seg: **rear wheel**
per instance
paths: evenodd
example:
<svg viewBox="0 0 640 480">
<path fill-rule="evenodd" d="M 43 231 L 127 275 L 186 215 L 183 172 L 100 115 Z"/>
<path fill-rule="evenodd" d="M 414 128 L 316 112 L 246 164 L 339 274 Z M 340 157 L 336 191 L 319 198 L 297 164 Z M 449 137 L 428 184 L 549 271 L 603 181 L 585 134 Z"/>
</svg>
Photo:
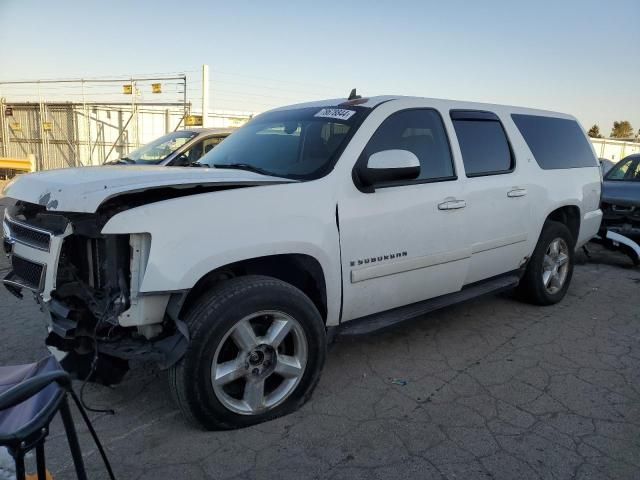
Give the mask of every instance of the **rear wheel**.
<svg viewBox="0 0 640 480">
<path fill-rule="evenodd" d="M 526 272 L 520 283 L 519 290 L 523 297 L 534 304 L 543 305 L 550 305 L 559 302 L 566 294 L 572 277 L 574 264 L 574 249 L 575 241 L 567 227 L 559 222 L 549 221 L 544 226 L 535 250 L 527 266 Z"/>
<path fill-rule="evenodd" d="M 242 427 L 262 422 L 288 413 L 298 408 L 308 399 L 319 378 L 326 354 L 326 344 L 324 324 L 315 306 L 301 291 L 286 283 L 269 277 L 249 276 L 229 280 L 202 298 L 184 320 L 189 325 L 191 344 L 183 359 L 170 370 L 170 383 L 174 397 L 186 417 L 209 429 L 226 429 Z"/>
</svg>

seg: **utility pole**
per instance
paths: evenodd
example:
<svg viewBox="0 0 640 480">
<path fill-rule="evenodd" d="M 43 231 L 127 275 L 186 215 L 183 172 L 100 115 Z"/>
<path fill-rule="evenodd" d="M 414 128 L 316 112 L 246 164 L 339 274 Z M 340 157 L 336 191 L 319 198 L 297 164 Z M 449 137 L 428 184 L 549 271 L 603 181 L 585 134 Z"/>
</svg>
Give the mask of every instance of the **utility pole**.
<svg viewBox="0 0 640 480">
<path fill-rule="evenodd" d="M 209 105 L 209 66 L 203 63 L 202 70 L 202 94 L 201 98 L 202 102 L 202 126 L 207 127 L 209 123 L 208 119 Z"/>
</svg>

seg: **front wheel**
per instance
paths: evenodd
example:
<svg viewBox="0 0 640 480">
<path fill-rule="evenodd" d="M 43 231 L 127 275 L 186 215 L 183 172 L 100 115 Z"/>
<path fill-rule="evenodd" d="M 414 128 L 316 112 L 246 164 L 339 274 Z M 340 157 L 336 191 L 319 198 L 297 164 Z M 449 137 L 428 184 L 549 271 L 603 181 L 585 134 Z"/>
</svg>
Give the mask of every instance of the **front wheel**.
<svg viewBox="0 0 640 480">
<path fill-rule="evenodd" d="M 542 232 L 519 287 L 519 291 L 523 297 L 532 303 L 539 305 L 549 305 L 557 303 L 562 300 L 567 291 L 572 277 L 574 265 L 574 249 L 575 241 L 567 227 L 561 223 L 549 220 L 544 226 Z"/>
<path fill-rule="evenodd" d="M 209 429 L 227 429 L 243 427 L 265 421 L 294 411 L 307 400 L 318 381 L 326 353 L 326 344 L 324 324 L 314 304 L 299 290 L 287 283 L 268 277 L 248 276 L 229 280 L 201 299 L 185 319 L 190 331 L 191 344 L 184 358 L 170 370 L 170 384 L 175 399 L 186 417 Z"/>
</svg>

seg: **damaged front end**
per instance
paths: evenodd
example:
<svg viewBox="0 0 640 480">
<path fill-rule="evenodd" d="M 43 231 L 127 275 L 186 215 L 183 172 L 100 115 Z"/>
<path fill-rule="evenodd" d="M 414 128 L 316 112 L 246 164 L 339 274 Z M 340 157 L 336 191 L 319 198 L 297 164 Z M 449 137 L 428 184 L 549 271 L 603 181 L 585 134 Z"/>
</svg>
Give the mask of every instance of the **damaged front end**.
<svg viewBox="0 0 640 480">
<path fill-rule="evenodd" d="M 11 259 L 12 269 L 3 281 L 9 291 L 19 297 L 30 290 L 47 314 L 49 335 L 45 341 L 67 370 L 83 379 L 91 376 L 93 380 L 108 384 L 117 384 L 128 370 L 128 361 L 133 359 L 152 360 L 167 368 L 181 358 L 188 344 L 188 334 L 183 324 L 176 318 L 170 318 L 166 312 L 171 295 L 167 293 L 155 294 L 141 293 L 140 289 L 150 251 L 151 237 L 144 233 L 121 235 L 105 235 L 101 233 L 103 226 L 115 212 L 99 212 L 95 214 L 48 212 L 44 206 L 19 201 L 5 212 L 3 223 L 5 251 Z"/>
</svg>

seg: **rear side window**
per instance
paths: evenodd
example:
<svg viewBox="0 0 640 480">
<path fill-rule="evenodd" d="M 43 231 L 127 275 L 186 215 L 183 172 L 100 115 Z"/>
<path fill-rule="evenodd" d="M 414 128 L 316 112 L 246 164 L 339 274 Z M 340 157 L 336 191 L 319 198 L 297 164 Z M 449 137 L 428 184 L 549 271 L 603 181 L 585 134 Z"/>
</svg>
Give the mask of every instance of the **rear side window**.
<svg viewBox="0 0 640 480">
<path fill-rule="evenodd" d="M 512 118 L 535 158 L 539 166 L 543 169 L 562 169 L 586 167 L 597 167 L 597 161 L 586 137 L 581 128 L 576 121 L 567 119 L 542 116 L 518 114 L 512 114 Z"/>
<path fill-rule="evenodd" d="M 504 128 L 496 115 L 489 112 L 464 111 L 453 110 L 451 116 L 461 150 L 467 178 L 473 177 L 506 173 L 511 172 L 514 166 L 513 156 Z"/>
<path fill-rule="evenodd" d="M 431 109 L 413 109 L 397 112 L 389 116 L 374 133 L 364 150 L 363 154 L 366 159 L 371 155 L 382 151 L 396 149 L 407 150 L 415 154 L 420 162 L 420 174 L 418 178 L 404 183 L 416 183 L 455 178 L 452 159 L 447 136 L 439 113 Z"/>
</svg>

